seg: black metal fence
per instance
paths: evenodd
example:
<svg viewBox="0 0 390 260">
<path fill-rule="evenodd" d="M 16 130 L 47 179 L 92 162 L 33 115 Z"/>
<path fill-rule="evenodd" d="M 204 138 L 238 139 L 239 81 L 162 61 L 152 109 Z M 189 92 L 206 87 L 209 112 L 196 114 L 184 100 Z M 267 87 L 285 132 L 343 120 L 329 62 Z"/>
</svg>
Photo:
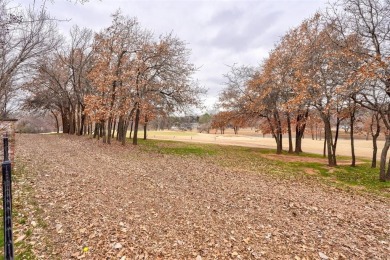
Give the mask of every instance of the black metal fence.
<svg viewBox="0 0 390 260">
<path fill-rule="evenodd" d="M 12 227 L 12 191 L 11 166 L 11 162 L 9 158 L 9 141 L 7 136 L 3 136 L 3 142 L 4 160 L 2 164 L 2 177 L 3 199 L 3 214 L 4 236 L 4 259 L 9 260 L 14 258 L 13 242 Z"/>
</svg>

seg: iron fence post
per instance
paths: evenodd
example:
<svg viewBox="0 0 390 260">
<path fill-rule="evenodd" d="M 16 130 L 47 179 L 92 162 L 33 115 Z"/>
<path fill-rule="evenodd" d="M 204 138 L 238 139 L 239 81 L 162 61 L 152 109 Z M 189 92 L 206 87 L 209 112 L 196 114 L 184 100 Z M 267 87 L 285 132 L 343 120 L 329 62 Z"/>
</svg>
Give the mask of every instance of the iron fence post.
<svg viewBox="0 0 390 260">
<path fill-rule="evenodd" d="M 6 133 L 3 137 L 3 143 L 4 157 L 4 161 L 8 161 L 9 159 L 9 142 L 7 134 Z"/>
<path fill-rule="evenodd" d="M 9 159 L 8 150 L 8 138 L 6 135 L 3 139 L 4 149 L 4 160 L 2 164 L 2 177 L 3 199 L 3 213 L 4 235 L 4 260 L 13 260 L 14 258 L 13 240 L 12 231 L 12 190 L 11 167 L 11 163 Z"/>
</svg>

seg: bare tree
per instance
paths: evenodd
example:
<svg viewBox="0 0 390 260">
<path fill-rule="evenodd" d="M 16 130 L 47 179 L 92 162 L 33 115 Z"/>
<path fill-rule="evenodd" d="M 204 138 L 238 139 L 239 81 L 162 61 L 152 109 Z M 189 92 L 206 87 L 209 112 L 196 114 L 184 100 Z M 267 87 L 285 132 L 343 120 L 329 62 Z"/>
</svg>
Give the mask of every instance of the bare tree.
<svg viewBox="0 0 390 260">
<path fill-rule="evenodd" d="M 328 11 L 328 17 L 334 29 L 338 31 L 345 38 L 356 33 L 362 40 L 362 47 L 357 51 L 350 48 L 354 55 L 360 59 L 361 65 L 353 75 L 353 79 L 360 88 L 350 88 L 350 92 L 356 92 L 355 98 L 356 102 L 365 107 L 380 114 L 380 117 L 384 123 L 386 139 L 384 147 L 381 154 L 380 169 L 380 180 L 385 181 L 390 180 L 390 166 L 386 167 L 388 150 L 390 147 L 390 25 L 390 0 L 340 0 L 329 6 Z"/>
<path fill-rule="evenodd" d="M 255 73 L 255 68 L 248 66 L 238 66 L 235 64 L 231 65 L 233 66 L 229 66 L 230 70 L 229 72 L 223 75 L 225 79 L 224 83 L 225 87 L 219 94 L 218 106 L 225 110 L 232 111 L 236 111 L 243 115 L 246 113 L 245 109 L 245 105 L 249 102 L 251 98 L 246 91 L 249 81 L 254 77 Z"/>
<path fill-rule="evenodd" d="M 86 116 L 84 112 L 85 108 L 84 97 L 92 92 L 87 75 L 91 68 L 92 62 L 92 49 L 91 44 L 93 35 L 91 29 L 81 29 L 77 26 L 75 26 L 70 30 L 71 41 L 69 47 L 65 49 L 60 57 L 65 57 L 61 60 L 69 68 L 70 80 L 72 87 L 72 92 L 75 101 L 73 105 L 73 113 L 72 117 L 74 132 L 79 135 L 82 135 L 85 128 L 86 120 Z"/>
<path fill-rule="evenodd" d="M 33 6 L 25 9 L 17 8 L 12 8 L 12 13 L 10 10 L 10 4 L 4 0 L 0 0 L 0 13 L 1 13 L 0 28 L 0 112 L 2 116 L 7 115 L 11 99 L 17 90 L 19 84 L 28 74 L 28 68 L 49 52 L 56 48 L 58 44 L 58 37 L 56 37 L 56 27 L 55 23 L 43 9 L 37 11 Z"/>
</svg>

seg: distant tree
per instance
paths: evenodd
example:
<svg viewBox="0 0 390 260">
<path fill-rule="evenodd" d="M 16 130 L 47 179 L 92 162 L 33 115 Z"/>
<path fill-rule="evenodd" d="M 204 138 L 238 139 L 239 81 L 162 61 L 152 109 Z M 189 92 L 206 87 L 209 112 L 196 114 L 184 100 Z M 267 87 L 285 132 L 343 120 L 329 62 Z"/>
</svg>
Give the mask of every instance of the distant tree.
<svg viewBox="0 0 390 260">
<path fill-rule="evenodd" d="M 312 140 L 321 140 L 322 137 L 321 136 L 323 128 L 323 123 L 316 110 L 311 110 L 310 112 L 309 110 L 309 115 L 307 119 L 306 120 L 307 127 L 309 128 L 312 136 Z"/>
<path fill-rule="evenodd" d="M 232 112 L 230 112 L 229 120 L 229 124 L 233 129 L 235 134 L 237 135 L 240 128 L 246 127 L 249 123 L 250 120 L 247 118 L 238 113 Z"/>
<path fill-rule="evenodd" d="M 253 78 L 255 74 L 255 70 L 253 67 L 245 66 L 238 66 L 235 64 L 229 67 L 230 71 L 224 75 L 225 81 L 225 88 L 220 92 L 217 106 L 221 107 L 226 112 L 226 116 L 228 120 L 229 125 L 233 128 L 235 134 L 239 134 L 238 133 L 239 128 L 246 126 L 253 116 L 247 108 L 248 103 L 252 102 L 251 98 L 247 91 L 248 82 Z"/>
<path fill-rule="evenodd" d="M 221 108 L 226 111 L 234 111 L 238 114 L 245 115 L 248 113 L 246 106 L 251 102 L 251 95 L 247 91 L 248 82 L 253 78 L 255 74 L 255 70 L 253 67 L 245 66 L 238 66 L 235 64 L 229 67 L 230 71 L 226 74 L 223 75 L 225 79 L 224 88 L 219 95 L 218 102 L 217 106 Z"/>
<path fill-rule="evenodd" d="M 211 128 L 211 126 L 212 116 L 210 114 L 206 113 L 200 116 L 198 121 L 199 125 L 198 126 L 198 130 L 201 134 L 203 132 L 209 133 Z"/>
<path fill-rule="evenodd" d="M 229 117 L 230 117 L 229 113 L 224 111 L 225 112 L 220 112 L 212 116 L 212 120 L 211 127 L 217 131 L 219 130 L 221 134 L 224 134 L 225 130 L 229 123 Z"/>
</svg>

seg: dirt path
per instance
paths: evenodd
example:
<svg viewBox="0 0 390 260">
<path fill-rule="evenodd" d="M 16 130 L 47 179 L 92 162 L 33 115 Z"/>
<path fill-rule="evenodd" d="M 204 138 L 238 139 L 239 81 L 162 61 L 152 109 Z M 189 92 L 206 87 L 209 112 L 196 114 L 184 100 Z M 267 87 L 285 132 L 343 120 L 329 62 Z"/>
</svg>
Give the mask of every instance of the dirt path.
<svg viewBox="0 0 390 260">
<path fill-rule="evenodd" d="M 390 259 L 390 201 L 382 199 L 364 197 L 317 185 L 279 179 L 256 173 L 227 170 L 197 159 L 143 153 L 132 147 L 106 146 L 84 138 L 70 136 L 22 135 L 17 137 L 17 156 L 20 168 L 24 163 L 38 207 L 44 210 L 40 214 L 47 226 L 32 226 L 34 250 L 40 259 L 145 259 L 270 259 L 380 259 Z"/>
</svg>

